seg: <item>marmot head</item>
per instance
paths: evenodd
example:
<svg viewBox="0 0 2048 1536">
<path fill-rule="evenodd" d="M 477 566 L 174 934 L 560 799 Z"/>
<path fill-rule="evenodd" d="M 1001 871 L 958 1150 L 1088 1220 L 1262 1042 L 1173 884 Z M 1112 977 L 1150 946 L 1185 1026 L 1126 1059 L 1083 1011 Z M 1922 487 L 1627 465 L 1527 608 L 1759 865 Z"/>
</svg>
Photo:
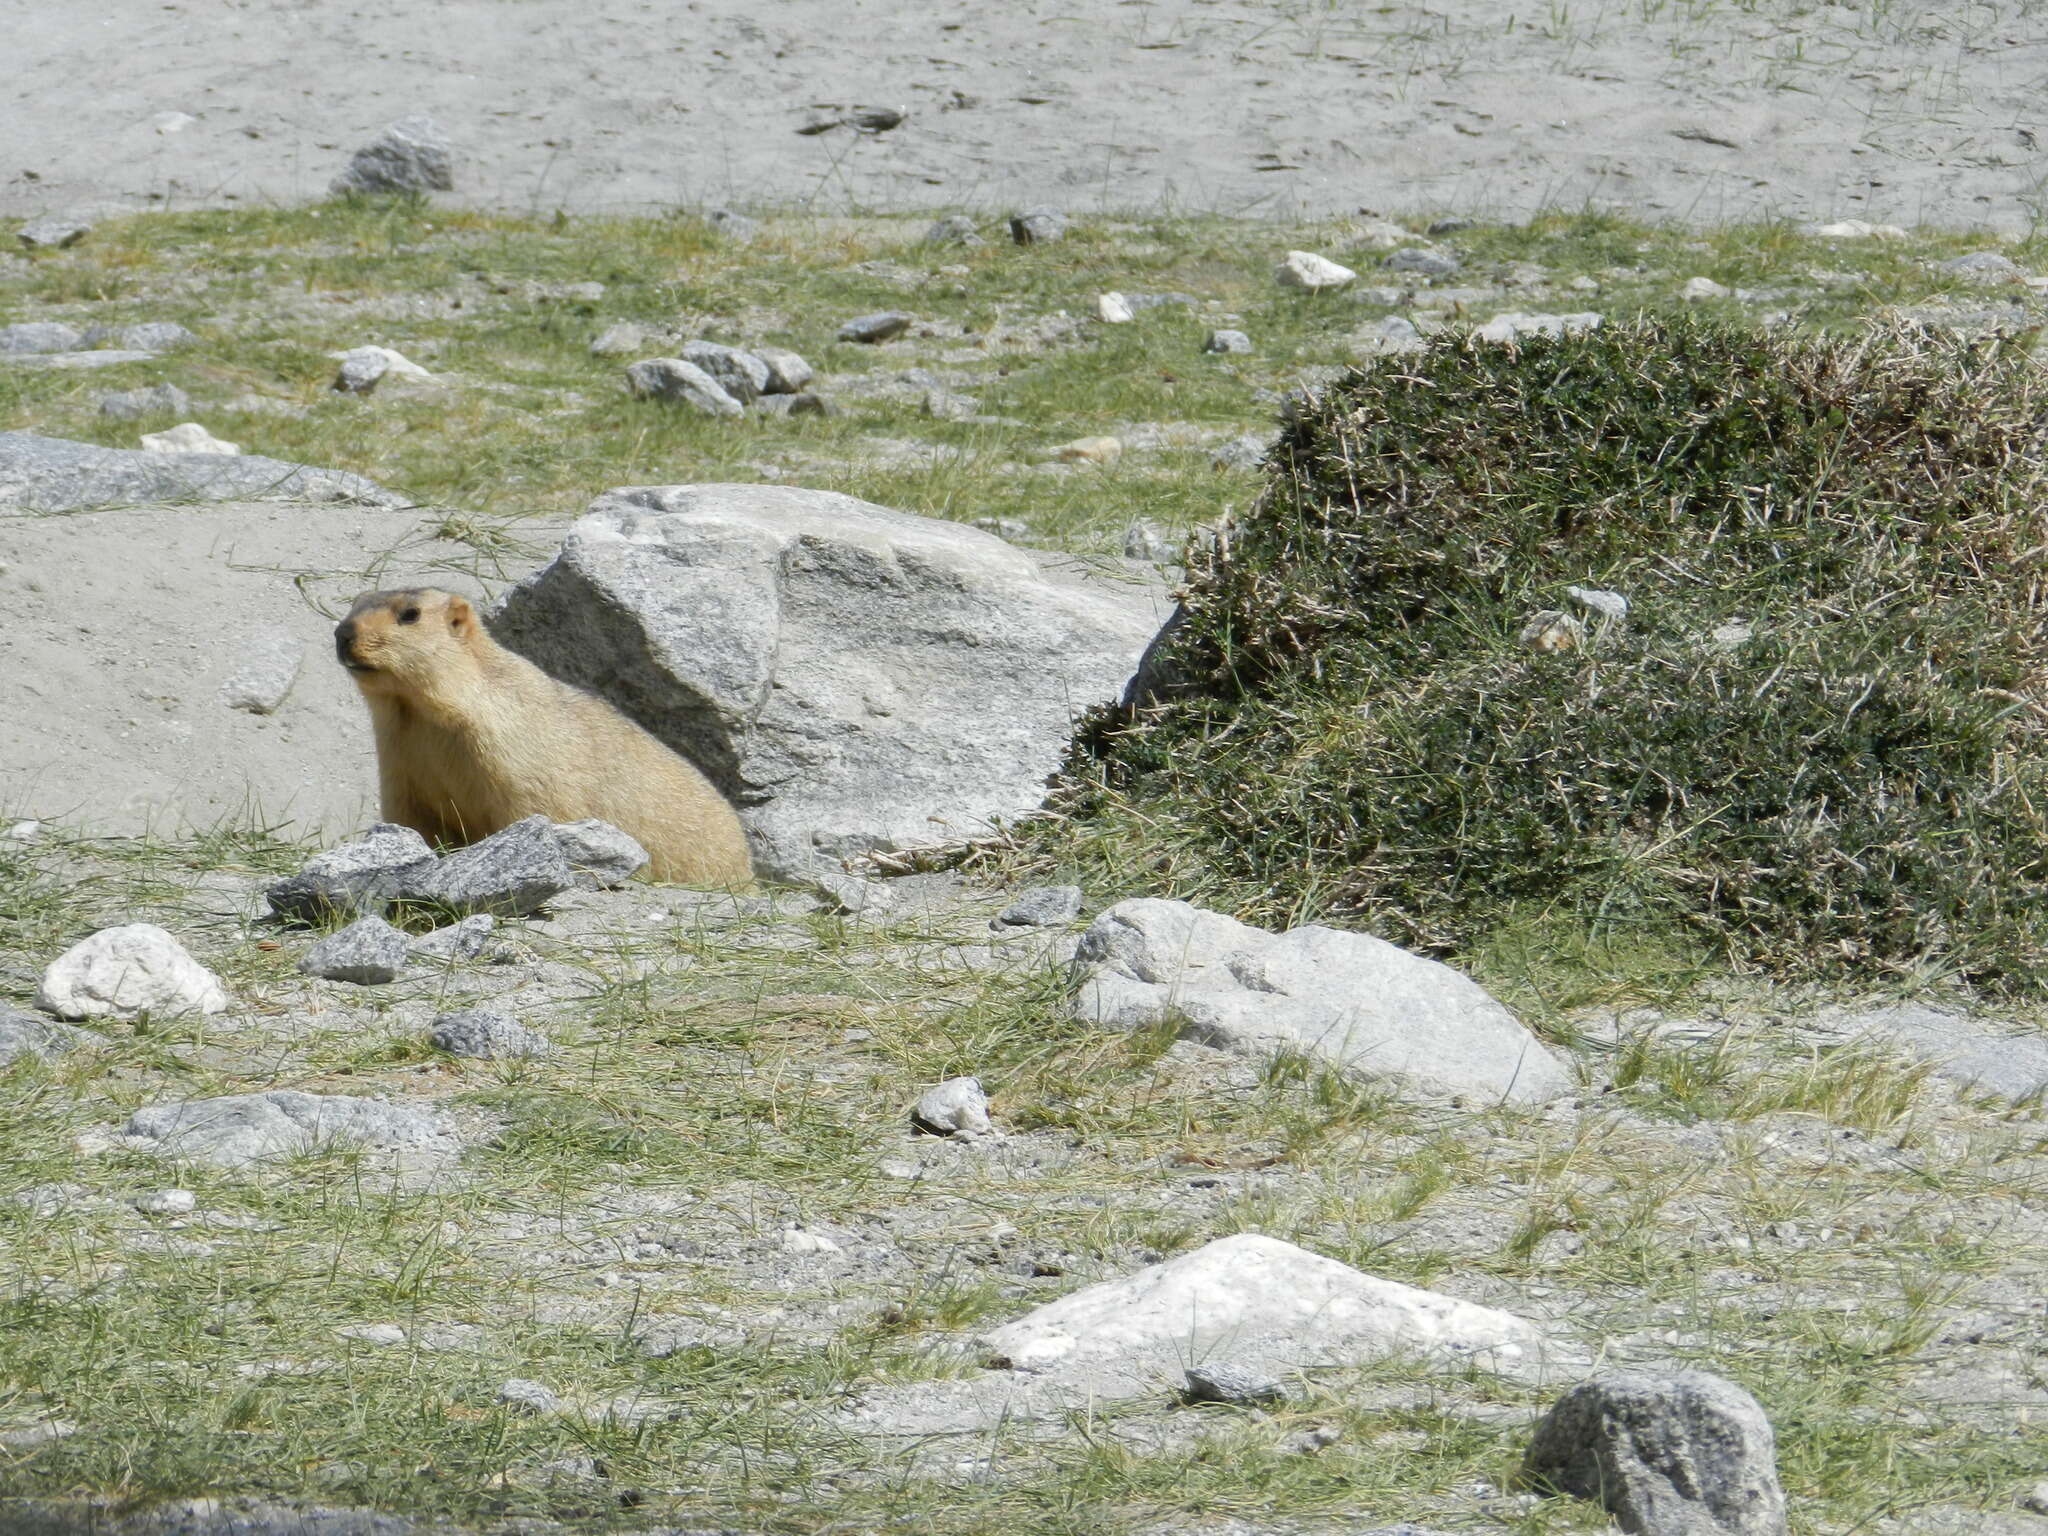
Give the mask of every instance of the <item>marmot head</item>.
<svg viewBox="0 0 2048 1536">
<path fill-rule="evenodd" d="M 417 694 L 431 692 L 433 683 L 455 669 L 468 670 L 482 625 L 471 604 L 461 596 L 436 589 L 408 589 L 370 592 L 359 596 L 335 631 L 336 656 L 365 693 Z"/>
</svg>

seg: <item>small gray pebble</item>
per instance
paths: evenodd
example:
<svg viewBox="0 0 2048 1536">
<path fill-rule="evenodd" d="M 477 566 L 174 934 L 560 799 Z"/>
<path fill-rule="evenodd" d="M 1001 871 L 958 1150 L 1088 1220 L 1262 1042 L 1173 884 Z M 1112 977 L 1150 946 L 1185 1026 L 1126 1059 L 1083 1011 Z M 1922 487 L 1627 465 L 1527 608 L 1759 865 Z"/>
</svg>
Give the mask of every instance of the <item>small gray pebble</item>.
<svg viewBox="0 0 2048 1536">
<path fill-rule="evenodd" d="M 1016 900 L 992 921 L 991 927 L 996 929 L 1043 926 L 1069 923 L 1080 915 L 1084 899 L 1080 886 L 1064 885 L 1031 888 L 1020 894 Z"/>
<path fill-rule="evenodd" d="M 1186 1367 L 1184 1397 L 1189 1403 L 1208 1402 L 1246 1406 L 1270 1406 L 1284 1401 L 1286 1393 L 1281 1384 L 1264 1374 L 1221 1363 Z"/>
<path fill-rule="evenodd" d="M 913 322 L 912 315 L 896 311 L 872 313 L 856 317 L 841 325 L 836 333 L 839 340 L 868 344 L 880 343 L 901 335 L 909 329 Z"/>
<path fill-rule="evenodd" d="M 1253 345 L 1248 335 L 1242 331 L 1231 329 L 1210 330 L 1204 344 L 1204 352 L 1215 354 L 1247 354 L 1253 351 Z"/>
</svg>

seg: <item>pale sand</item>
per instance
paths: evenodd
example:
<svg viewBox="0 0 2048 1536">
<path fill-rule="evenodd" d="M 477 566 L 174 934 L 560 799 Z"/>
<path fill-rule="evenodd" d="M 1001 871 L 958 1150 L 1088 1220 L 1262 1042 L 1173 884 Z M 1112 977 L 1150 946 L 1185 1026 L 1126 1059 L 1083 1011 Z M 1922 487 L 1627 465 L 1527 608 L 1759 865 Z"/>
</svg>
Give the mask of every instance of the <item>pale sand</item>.
<svg viewBox="0 0 2048 1536">
<path fill-rule="evenodd" d="M 423 0 L 350 5 L 316 0 L 1 0 L 0 215 L 318 199 L 353 148 L 395 117 L 424 110 L 444 124 L 465 156 L 456 201 L 538 213 L 732 206 L 883 211 L 945 206 L 999 212 L 1044 201 L 1076 209 L 1310 216 L 1357 211 L 1520 218 L 1542 209 L 1606 206 L 1699 223 L 1768 215 L 2027 229 L 2048 174 L 2048 7 L 2035 0 L 1866 0 L 1833 6 L 1796 0 L 1441 0 L 1430 6 L 1313 0 Z M 907 108 L 908 123 L 883 135 L 795 130 L 854 105 Z M 175 111 L 197 119 L 168 134 L 154 120 Z"/>
</svg>

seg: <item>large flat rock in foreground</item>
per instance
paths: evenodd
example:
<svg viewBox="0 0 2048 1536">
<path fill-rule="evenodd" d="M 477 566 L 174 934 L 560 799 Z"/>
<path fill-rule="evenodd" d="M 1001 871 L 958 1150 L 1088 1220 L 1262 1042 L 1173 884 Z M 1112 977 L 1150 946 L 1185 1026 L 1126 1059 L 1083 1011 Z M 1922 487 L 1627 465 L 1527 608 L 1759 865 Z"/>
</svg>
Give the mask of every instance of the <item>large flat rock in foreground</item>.
<svg viewBox="0 0 2048 1536">
<path fill-rule="evenodd" d="M 1118 697 L 1163 616 L 1163 598 L 1152 585 L 1088 577 L 1075 562 L 1030 553 L 966 526 L 893 510 L 834 493 L 760 484 L 619 489 L 599 499 L 571 531 L 555 561 L 511 593 L 492 626 L 499 638 L 556 675 L 596 689 L 705 770 L 739 804 L 762 873 L 796 880 L 835 869 L 846 855 L 975 837 L 1039 807 L 1082 711 Z"/>
<path fill-rule="evenodd" d="M 246 818 L 308 832 L 342 833 L 377 819 L 374 751 L 366 710 L 332 652 L 333 614 L 362 588 L 405 579 L 468 551 L 433 536 L 432 523 L 413 512 L 331 504 L 229 502 L 0 518 L 0 815 L 62 820 L 109 832 L 175 831 Z M 269 714 L 234 705 L 231 698 L 276 705 Z"/>
</svg>

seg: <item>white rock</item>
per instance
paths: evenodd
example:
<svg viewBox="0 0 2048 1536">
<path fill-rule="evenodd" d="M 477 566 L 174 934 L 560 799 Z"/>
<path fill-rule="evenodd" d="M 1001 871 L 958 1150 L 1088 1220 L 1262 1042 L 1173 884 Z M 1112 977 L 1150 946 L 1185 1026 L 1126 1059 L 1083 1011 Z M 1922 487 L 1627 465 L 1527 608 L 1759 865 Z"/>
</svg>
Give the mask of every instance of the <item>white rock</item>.
<svg viewBox="0 0 2048 1536">
<path fill-rule="evenodd" d="M 1351 1072 L 1384 1077 L 1428 1095 L 1470 1095 L 1486 1102 L 1536 1103 L 1570 1094 L 1576 1083 L 1567 1066 L 1475 982 L 1448 967 L 1367 935 L 1310 925 L 1277 935 L 1177 901 L 1139 899 L 1122 902 L 1100 915 L 1084 933 L 1074 960 L 1076 1017 L 1129 1030 L 1175 1019 L 1185 1037 L 1247 1055 L 1300 1050 Z"/>
<path fill-rule="evenodd" d="M 183 1215 L 192 1213 L 197 1207 L 196 1193 L 179 1187 L 154 1191 L 137 1197 L 131 1202 L 135 1209 L 146 1214 L 163 1215 Z"/>
<path fill-rule="evenodd" d="M 1842 239 L 1866 238 L 1900 239 L 1905 237 L 1906 231 L 1900 226 L 1888 224 L 1876 224 L 1854 219 L 1810 225 L 1806 233 L 1819 238 Z"/>
<path fill-rule="evenodd" d="M 497 1401 L 515 1413 L 537 1416 L 552 1416 L 563 1411 L 563 1402 L 555 1392 L 543 1384 L 527 1379 L 513 1378 L 503 1382 L 497 1394 Z"/>
<path fill-rule="evenodd" d="M 1098 296 L 1096 303 L 1097 318 L 1105 324 L 1121 324 L 1133 322 L 1135 316 L 1132 307 L 1122 294 L 1117 292 L 1108 292 Z"/>
<path fill-rule="evenodd" d="M 398 1325 L 386 1323 L 349 1325 L 335 1329 L 337 1336 L 380 1347 L 387 1347 L 403 1344 L 407 1338 L 405 1330 Z"/>
<path fill-rule="evenodd" d="M 1728 297 L 1731 290 L 1706 276 L 1696 276 L 1687 280 L 1681 290 L 1681 298 L 1689 302 L 1717 299 Z"/>
<path fill-rule="evenodd" d="M 781 1247 L 784 1252 L 794 1255 L 821 1254 L 837 1254 L 843 1252 L 842 1246 L 828 1236 L 792 1227 L 782 1232 Z"/>
<path fill-rule="evenodd" d="M 1603 619 L 1619 622 L 1626 618 L 1630 606 L 1627 598 L 1619 593 L 1603 589 L 1567 586 L 1567 595 L 1575 602 Z"/>
<path fill-rule="evenodd" d="M 157 433 L 142 434 L 140 440 L 142 451 L 164 453 L 228 455 L 242 454 L 241 445 L 214 438 L 200 423 L 186 422 Z"/>
<path fill-rule="evenodd" d="M 11 824 L 7 829 L 5 835 L 8 840 L 20 842 L 31 842 L 39 837 L 43 828 L 43 822 L 36 820 L 23 820 Z"/>
<path fill-rule="evenodd" d="M 387 378 L 424 382 L 432 382 L 435 376 L 393 349 L 371 344 L 327 354 L 341 363 L 333 388 L 339 392 L 368 394 Z"/>
<path fill-rule="evenodd" d="M 1497 314 L 1472 332 L 1473 339 L 1503 343 L 1512 342 L 1529 335 L 1562 335 L 1575 334 L 1599 327 L 1603 317 L 1598 312 L 1580 312 L 1568 314 L 1505 312 Z"/>
<path fill-rule="evenodd" d="M 113 1016 L 130 1019 L 144 1012 L 167 1015 L 190 1012 L 219 1013 L 229 1008 L 229 999 L 217 976 L 194 960 L 171 934 L 154 924 L 138 923 L 104 929 L 69 949 L 45 968 L 36 995 L 36 1005 L 65 1019 Z"/>
<path fill-rule="evenodd" d="M 1279 285 L 1313 291 L 1341 287 L 1357 279 L 1356 272 L 1316 253 L 1301 251 L 1290 251 L 1276 269 L 1275 276 Z"/>
<path fill-rule="evenodd" d="M 1130 1382 L 1156 1376 L 1178 1382 L 1187 1364 L 1218 1356 L 1255 1367 L 1283 1370 L 1358 1364 L 1393 1355 L 1410 1355 L 1438 1364 L 1471 1363 L 1499 1371 L 1541 1363 L 1545 1340 L 1533 1324 L 1510 1314 L 1372 1276 L 1267 1235 L 1240 1233 L 1122 1279 L 1087 1286 L 986 1334 L 980 1342 L 991 1360 L 1031 1374 L 1101 1371 Z"/>
<path fill-rule="evenodd" d="M 198 120 L 195 116 L 181 111 L 172 110 L 158 113 L 153 116 L 152 123 L 155 132 L 160 135 L 170 135 L 178 133 Z"/>
<path fill-rule="evenodd" d="M 917 1102 L 912 1112 L 912 1121 L 918 1128 L 937 1135 L 958 1135 L 969 1138 L 989 1134 L 993 1129 L 989 1113 L 989 1102 L 978 1080 L 970 1075 L 947 1080 L 926 1091 Z"/>
</svg>

